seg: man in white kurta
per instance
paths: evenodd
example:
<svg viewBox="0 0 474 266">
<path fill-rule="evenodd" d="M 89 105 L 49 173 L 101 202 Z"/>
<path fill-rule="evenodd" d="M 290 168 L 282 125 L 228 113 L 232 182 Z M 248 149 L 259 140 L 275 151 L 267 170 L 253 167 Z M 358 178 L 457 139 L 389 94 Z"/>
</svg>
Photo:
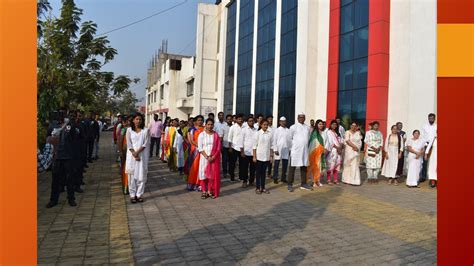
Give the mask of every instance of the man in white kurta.
<svg viewBox="0 0 474 266">
<path fill-rule="evenodd" d="M 304 124 L 305 120 L 305 115 L 301 112 L 298 116 L 298 122 L 290 127 L 291 152 L 290 157 L 290 167 L 288 179 L 288 191 L 293 193 L 293 184 L 296 167 L 300 167 L 301 175 L 301 189 L 312 190 L 312 187 L 308 186 L 306 177 L 307 167 L 309 163 L 308 159 L 309 155 L 308 146 L 310 134 L 310 128 L 308 125 Z"/>
<path fill-rule="evenodd" d="M 428 160 L 429 157 L 428 172 L 428 178 L 430 182 L 430 187 L 434 189 L 437 185 L 437 136 L 434 137 L 434 138 L 429 144 L 426 149 L 424 159 Z"/>
<path fill-rule="evenodd" d="M 279 168 L 280 162 L 282 162 L 282 169 L 281 182 L 287 183 L 286 177 L 290 150 L 291 143 L 289 143 L 290 137 L 290 130 L 286 126 L 286 117 L 281 117 L 279 121 L 280 126 L 272 131 L 273 137 L 273 149 L 275 154 L 274 157 L 274 168 L 273 179 L 275 184 L 278 184 L 278 180 Z"/>
<path fill-rule="evenodd" d="M 422 126 L 421 137 L 424 141 L 425 149 L 426 151 L 426 148 L 434 139 L 437 134 L 437 124 L 435 123 L 436 119 L 436 115 L 432 113 L 431 112 L 428 116 L 428 123 L 427 123 Z M 424 159 L 426 158 L 423 158 L 422 169 L 420 175 L 420 182 L 424 182 L 426 180 L 428 167 L 428 163 L 430 159 L 430 158 Z"/>
</svg>

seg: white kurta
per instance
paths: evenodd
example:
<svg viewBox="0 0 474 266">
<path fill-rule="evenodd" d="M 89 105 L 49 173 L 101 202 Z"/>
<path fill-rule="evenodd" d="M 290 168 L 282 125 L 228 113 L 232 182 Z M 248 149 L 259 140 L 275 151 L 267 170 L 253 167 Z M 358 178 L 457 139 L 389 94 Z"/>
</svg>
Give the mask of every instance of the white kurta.
<svg viewBox="0 0 474 266">
<path fill-rule="evenodd" d="M 355 151 L 348 145 L 345 146 L 344 155 L 344 160 L 343 164 L 344 166 L 342 176 L 342 182 L 354 185 L 361 185 L 360 172 L 360 167 L 359 169 L 360 161 L 360 157 L 359 155 L 362 144 L 362 137 L 359 131 L 353 133 L 349 129 L 345 134 L 345 144 L 349 141 L 357 147 L 360 151 Z"/>
<path fill-rule="evenodd" d="M 386 139 L 385 144 L 385 151 L 388 155 L 388 159 L 385 160 L 384 163 L 382 170 L 382 175 L 389 178 L 395 178 L 398 166 L 398 165 L 399 157 L 398 159 L 399 152 L 403 152 L 404 142 L 403 144 L 403 139 L 404 138 L 400 137 L 400 150 L 399 148 L 398 137 L 391 134 L 389 134 Z"/>
<path fill-rule="evenodd" d="M 290 141 L 290 131 L 287 127 L 279 127 L 272 132 L 273 136 L 273 147 L 274 151 L 278 151 L 278 155 L 273 156 L 276 161 L 277 160 L 283 159 L 288 160 L 290 151 L 289 147 L 291 146 Z"/>
<path fill-rule="evenodd" d="M 421 170 L 422 162 L 422 156 L 421 156 L 417 159 L 416 160 L 416 155 L 414 153 L 410 152 L 408 156 L 408 171 L 407 176 L 406 185 L 411 186 L 416 186 L 418 185 L 419 175 Z M 424 140 L 420 138 L 416 140 L 410 139 L 407 142 L 407 146 L 409 146 L 414 150 L 418 152 L 422 150 L 424 146 Z"/>
<path fill-rule="evenodd" d="M 429 157 L 428 172 L 428 176 L 429 180 L 437 180 L 437 138 L 436 136 L 432 142 L 431 142 L 427 148 L 427 152 L 428 150 L 429 152 L 430 148 L 432 149 L 430 159 Z"/>
<path fill-rule="evenodd" d="M 139 133 L 134 131 L 130 128 L 128 128 L 126 133 L 127 143 L 126 169 L 126 171 L 129 175 L 129 178 L 138 180 L 142 182 L 146 182 L 147 175 L 148 171 L 149 147 L 149 132 L 147 128 L 142 129 Z M 135 151 L 142 147 L 146 149 L 139 154 L 140 161 L 135 160 L 130 150 L 128 150 L 133 148 Z"/>
<path fill-rule="evenodd" d="M 176 166 L 179 167 L 184 167 L 184 159 L 183 142 L 184 140 L 182 136 L 177 132 L 176 131 L 173 147 L 177 152 L 176 153 Z"/>
<path fill-rule="evenodd" d="M 309 162 L 308 157 L 309 157 L 308 146 L 310 134 L 310 128 L 307 124 L 296 123 L 290 127 L 291 151 L 290 158 L 291 156 L 291 167 L 295 167 L 308 166 Z"/>
<path fill-rule="evenodd" d="M 199 134 L 198 139 L 198 151 L 200 152 L 205 151 L 206 155 L 210 155 L 212 150 L 214 138 L 214 134 L 210 135 L 204 131 Z M 199 169 L 199 171 L 198 176 L 199 180 L 204 180 L 209 178 L 205 176 L 205 170 L 209 162 L 208 161 L 202 154 L 200 154 Z"/>
</svg>

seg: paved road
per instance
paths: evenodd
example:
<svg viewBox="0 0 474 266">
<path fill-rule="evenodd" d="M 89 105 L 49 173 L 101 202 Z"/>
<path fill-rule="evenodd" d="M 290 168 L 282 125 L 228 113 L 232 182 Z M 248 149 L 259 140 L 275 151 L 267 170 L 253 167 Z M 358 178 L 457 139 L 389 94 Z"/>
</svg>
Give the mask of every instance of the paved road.
<svg viewBox="0 0 474 266">
<path fill-rule="evenodd" d="M 358 264 L 376 265 L 383 264 L 436 264 L 436 191 L 423 186 L 419 189 L 410 189 L 403 186 L 390 186 L 384 183 L 355 187 L 344 185 L 325 187 L 311 192 L 296 189 L 294 193 L 288 193 L 284 185 L 267 184 L 272 194 L 266 195 L 256 195 L 252 188 L 242 189 L 238 183 L 223 182 L 220 199 L 200 200 L 200 193 L 184 191 L 184 181 L 178 175 L 170 173 L 164 164 L 152 157 L 144 204 L 132 204 L 121 194 L 118 170 L 109 141 L 111 137 L 106 133 L 102 139 L 101 159 L 91 165 L 86 175 L 85 193 L 77 197 L 78 207 L 69 207 L 65 201 L 65 195 L 61 194 L 62 203 L 53 209 L 44 209 L 49 197 L 50 172 L 38 176 L 38 263 L 43 264 L 75 264 L 122 263 L 174 265 L 224 264 L 259 265 Z"/>
</svg>

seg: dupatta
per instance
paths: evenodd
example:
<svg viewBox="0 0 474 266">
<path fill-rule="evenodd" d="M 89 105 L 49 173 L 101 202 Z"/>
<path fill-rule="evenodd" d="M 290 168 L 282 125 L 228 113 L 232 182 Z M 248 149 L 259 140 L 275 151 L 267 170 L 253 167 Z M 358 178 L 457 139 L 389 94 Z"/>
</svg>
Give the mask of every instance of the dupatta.
<svg viewBox="0 0 474 266">
<path fill-rule="evenodd" d="M 309 146 L 309 165 L 307 169 L 307 178 L 313 177 L 315 181 L 318 181 L 322 170 L 326 167 L 325 156 L 323 156 L 325 150 L 324 146 L 324 142 L 322 137 L 317 128 L 312 133 L 310 137 Z"/>
</svg>

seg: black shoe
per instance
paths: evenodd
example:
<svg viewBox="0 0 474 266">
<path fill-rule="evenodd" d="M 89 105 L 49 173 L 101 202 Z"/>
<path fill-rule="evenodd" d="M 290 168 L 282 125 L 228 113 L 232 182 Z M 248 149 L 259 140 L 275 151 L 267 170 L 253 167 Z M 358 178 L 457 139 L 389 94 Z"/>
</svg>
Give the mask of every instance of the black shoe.
<svg viewBox="0 0 474 266">
<path fill-rule="evenodd" d="M 285 183 L 289 183 L 288 182 L 286 179 L 282 179 L 281 182 Z"/>
<path fill-rule="evenodd" d="M 82 193 L 85 191 L 83 190 L 79 187 L 78 187 L 73 190 L 78 193 Z"/>
<path fill-rule="evenodd" d="M 274 179 L 273 182 L 275 184 L 279 184 L 279 181 L 276 179 Z"/>
<path fill-rule="evenodd" d="M 57 202 L 50 201 L 46 206 L 46 208 L 51 208 L 57 205 Z"/>
<path fill-rule="evenodd" d="M 77 203 L 74 201 L 76 200 L 70 199 L 69 198 L 68 202 L 71 207 L 77 206 Z"/>
</svg>

